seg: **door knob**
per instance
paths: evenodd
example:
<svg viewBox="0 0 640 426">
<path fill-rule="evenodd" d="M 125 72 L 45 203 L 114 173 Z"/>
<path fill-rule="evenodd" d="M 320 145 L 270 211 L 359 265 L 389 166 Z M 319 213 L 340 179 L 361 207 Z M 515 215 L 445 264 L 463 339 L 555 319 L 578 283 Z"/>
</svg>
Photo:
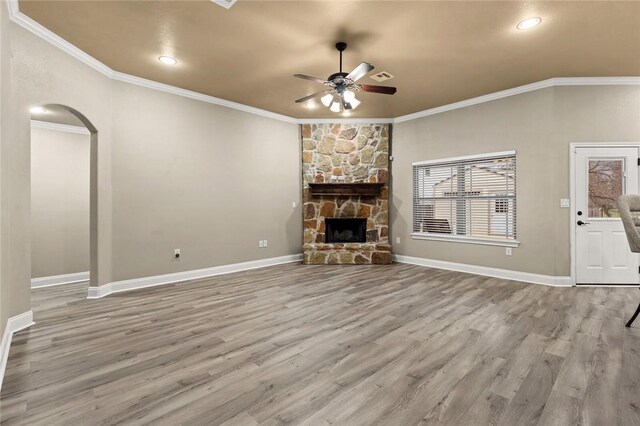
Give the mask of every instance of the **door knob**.
<svg viewBox="0 0 640 426">
<path fill-rule="evenodd" d="M 581 226 L 591 224 L 588 222 L 583 222 L 582 220 L 578 220 L 577 223 L 577 225 Z"/>
</svg>

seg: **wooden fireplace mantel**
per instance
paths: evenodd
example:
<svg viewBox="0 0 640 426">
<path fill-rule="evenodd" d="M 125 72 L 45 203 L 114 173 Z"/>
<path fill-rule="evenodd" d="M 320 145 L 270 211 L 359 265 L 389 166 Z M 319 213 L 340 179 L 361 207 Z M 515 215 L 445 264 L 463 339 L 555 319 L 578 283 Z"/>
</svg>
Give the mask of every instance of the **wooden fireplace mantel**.
<svg viewBox="0 0 640 426">
<path fill-rule="evenodd" d="M 359 183 L 309 183 L 311 195 L 321 196 L 319 195 L 342 196 L 378 196 L 385 184 L 383 183 L 367 183 L 361 182 Z"/>
</svg>

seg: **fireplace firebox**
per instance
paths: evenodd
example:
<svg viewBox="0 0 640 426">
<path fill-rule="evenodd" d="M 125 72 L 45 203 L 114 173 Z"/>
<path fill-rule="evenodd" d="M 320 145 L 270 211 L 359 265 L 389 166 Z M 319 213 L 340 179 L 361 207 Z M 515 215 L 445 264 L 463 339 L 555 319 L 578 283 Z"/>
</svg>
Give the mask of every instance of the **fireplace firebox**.
<svg viewBox="0 0 640 426">
<path fill-rule="evenodd" d="M 362 243 L 366 242 L 366 219 L 362 218 L 325 218 L 325 243 Z"/>
</svg>

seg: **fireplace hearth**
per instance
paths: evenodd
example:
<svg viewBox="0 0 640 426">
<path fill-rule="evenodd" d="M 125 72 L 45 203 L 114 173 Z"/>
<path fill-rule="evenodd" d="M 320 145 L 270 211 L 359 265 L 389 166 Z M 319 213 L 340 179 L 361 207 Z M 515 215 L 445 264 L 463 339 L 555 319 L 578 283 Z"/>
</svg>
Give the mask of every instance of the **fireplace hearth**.
<svg viewBox="0 0 640 426">
<path fill-rule="evenodd" d="M 366 219 L 360 218 L 325 218 L 325 230 L 326 243 L 362 243 L 366 242 Z"/>
</svg>

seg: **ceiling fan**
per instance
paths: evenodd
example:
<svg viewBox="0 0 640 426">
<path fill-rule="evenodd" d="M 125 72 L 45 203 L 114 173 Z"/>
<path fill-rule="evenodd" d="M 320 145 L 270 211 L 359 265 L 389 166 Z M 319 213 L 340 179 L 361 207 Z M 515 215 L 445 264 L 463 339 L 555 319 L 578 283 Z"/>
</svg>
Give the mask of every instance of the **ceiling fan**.
<svg viewBox="0 0 640 426">
<path fill-rule="evenodd" d="M 357 66 L 354 70 L 349 73 L 342 72 L 342 53 L 347 47 L 346 42 L 338 42 L 335 46 L 340 53 L 340 72 L 330 75 L 326 80 L 302 74 L 294 74 L 295 77 L 316 82 L 325 85 L 328 89 L 303 97 L 294 102 L 301 103 L 320 96 L 323 105 L 330 108 L 332 112 L 348 111 L 356 108 L 361 102 L 356 98 L 355 93 L 360 91 L 373 93 L 393 95 L 397 90 L 395 87 L 361 84 L 355 83 L 375 68 L 369 63 L 364 62 Z"/>
</svg>

